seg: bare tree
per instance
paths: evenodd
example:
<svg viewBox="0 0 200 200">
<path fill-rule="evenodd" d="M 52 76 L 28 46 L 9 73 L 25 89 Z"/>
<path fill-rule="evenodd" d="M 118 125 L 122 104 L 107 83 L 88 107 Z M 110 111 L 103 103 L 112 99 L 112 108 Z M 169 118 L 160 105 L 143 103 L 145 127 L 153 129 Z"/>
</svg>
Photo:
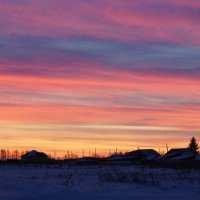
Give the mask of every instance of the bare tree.
<svg viewBox="0 0 200 200">
<path fill-rule="evenodd" d="M 6 154 L 6 150 L 5 149 L 1 149 L 0 153 L 1 155 L 0 154 L 1 160 L 6 160 L 7 158 Z"/>
</svg>

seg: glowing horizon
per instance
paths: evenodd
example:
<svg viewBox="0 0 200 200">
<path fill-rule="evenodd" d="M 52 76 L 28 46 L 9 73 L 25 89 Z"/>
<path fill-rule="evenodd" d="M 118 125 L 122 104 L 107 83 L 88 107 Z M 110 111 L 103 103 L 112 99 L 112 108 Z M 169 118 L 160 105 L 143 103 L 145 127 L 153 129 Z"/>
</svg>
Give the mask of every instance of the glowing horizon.
<svg viewBox="0 0 200 200">
<path fill-rule="evenodd" d="M 56 149 L 59 155 L 65 154 L 67 150 L 71 150 L 81 155 L 84 148 L 86 152 L 96 148 L 100 154 L 105 154 L 110 150 L 130 150 L 139 148 L 151 148 L 164 150 L 167 143 L 170 148 L 181 147 L 186 147 L 191 137 L 195 136 L 198 141 L 200 134 L 200 30 L 199 22 L 200 2 L 193 0 L 176 0 L 172 2 L 155 0 L 114 1 L 98 0 L 77 1 L 31 0 L 1 0 L 0 5 L 0 92 L 0 148 L 26 150 L 36 149 L 50 153 Z"/>
</svg>

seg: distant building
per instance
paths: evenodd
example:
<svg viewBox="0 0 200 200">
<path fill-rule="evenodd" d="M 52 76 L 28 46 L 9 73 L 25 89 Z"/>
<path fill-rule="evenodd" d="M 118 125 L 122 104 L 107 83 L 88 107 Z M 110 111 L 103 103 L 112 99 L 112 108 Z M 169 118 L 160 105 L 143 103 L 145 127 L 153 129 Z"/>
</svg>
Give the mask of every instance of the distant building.
<svg viewBox="0 0 200 200">
<path fill-rule="evenodd" d="M 153 149 L 140 149 L 130 152 L 127 153 L 123 155 L 125 156 L 128 157 L 131 157 L 138 160 L 152 160 L 160 156 L 160 154 L 156 151 Z"/>
<path fill-rule="evenodd" d="M 187 148 L 179 148 L 175 149 L 172 149 L 169 151 L 163 156 L 158 159 L 164 159 L 179 160 L 184 160 L 191 159 L 195 158 L 196 155 L 195 154 L 191 149 Z"/>
<path fill-rule="evenodd" d="M 133 151 L 125 153 L 126 154 L 120 155 L 115 155 L 109 158 L 109 160 L 117 161 L 117 160 L 121 161 L 119 160 L 125 160 L 129 161 L 136 160 L 153 160 L 159 157 L 161 155 L 158 152 L 153 149 L 140 149 Z"/>
<path fill-rule="evenodd" d="M 37 150 L 33 150 L 21 156 L 21 160 L 24 161 L 43 161 L 48 160 L 48 157 L 45 153 L 36 151 Z"/>
</svg>

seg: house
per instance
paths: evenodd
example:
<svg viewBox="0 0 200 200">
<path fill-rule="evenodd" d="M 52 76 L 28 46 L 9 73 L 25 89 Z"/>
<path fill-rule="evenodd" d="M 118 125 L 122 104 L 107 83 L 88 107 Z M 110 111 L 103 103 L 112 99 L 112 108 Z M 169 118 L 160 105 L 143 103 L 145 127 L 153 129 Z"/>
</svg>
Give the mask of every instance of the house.
<svg viewBox="0 0 200 200">
<path fill-rule="evenodd" d="M 123 155 L 126 157 L 129 157 L 133 159 L 140 160 L 151 160 L 155 159 L 161 155 L 156 151 L 153 149 L 139 149 L 131 152 L 129 152 Z"/>
<path fill-rule="evenodd" d="M 29 152 L 28 152 L 25 154 L 21 156 L 21 160 L 24 161 L 44 161 L 48 160 L 48 157 L 45 153 L 36 151 L 37 150 L 33 150 Z"/>
<path fill-rule="evenodd" d="M 158 159 L 163 159 L 178 160 L 184 160 L 191 159 L 195 158 L 196 155 L 195 154 L 191 149 L 187 148 L 179 148 L 175 149 L 172 149 L 169 151 L 163 156 Z"/>
<path fill-rule="evenodd" d="M 124 160 L 128 161 L 137 160 L 153 160 L 160 156 L 160 154 L 159 154 L 153 149 L 139 149 L 134 151 L 133 151 L 125 153 L 126 154 L 120 155 L 115 155 L 109 158 L 109 160 L 116 161 Z"/>
</svg>

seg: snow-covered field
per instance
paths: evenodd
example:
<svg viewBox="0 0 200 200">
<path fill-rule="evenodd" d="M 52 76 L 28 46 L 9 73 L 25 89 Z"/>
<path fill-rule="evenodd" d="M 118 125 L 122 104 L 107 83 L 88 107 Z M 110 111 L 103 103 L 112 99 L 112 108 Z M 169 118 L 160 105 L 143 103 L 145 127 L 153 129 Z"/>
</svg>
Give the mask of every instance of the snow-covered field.
<svg viewBox="0 0 200 200">
<path fill-rule="evenodd" d="M 4 200 L 71 200 L 83 199 L 90 200 L 127 200 L 131 199 L 140 200 L 148 199 L 171 200 L 200 200 L 200 170 L 190 170 L 164 169 L 128 166 L 129 167 L 109 166 L 83 166 L 79 167 L 59 166 L 0 166 L 0 199 Z"/>
</svg>

